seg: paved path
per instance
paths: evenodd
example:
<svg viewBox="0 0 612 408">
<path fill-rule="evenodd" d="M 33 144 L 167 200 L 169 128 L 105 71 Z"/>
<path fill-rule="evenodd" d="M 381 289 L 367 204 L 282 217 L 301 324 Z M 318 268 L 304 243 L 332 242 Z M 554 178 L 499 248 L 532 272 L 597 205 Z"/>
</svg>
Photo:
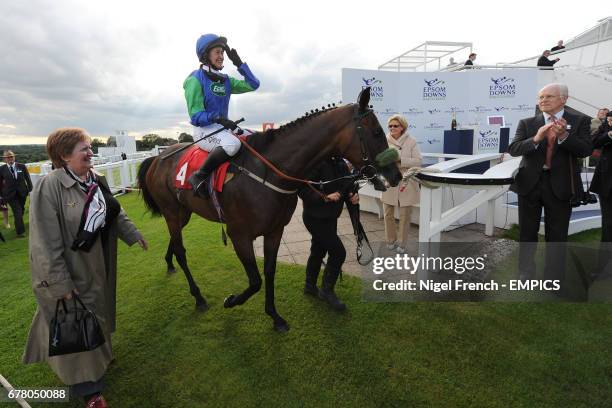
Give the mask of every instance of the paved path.
<svg viewBox="0 0 612 408">
<path fill-rule="evenodd" d="M 278 261 L 282 262 L 305 265 L 309 256 L 311 236 L 302 222 L 302 203 L 299 199 L 297 207 L 290 224 L 285 228 L 278 255 Z M 356 244 L 350 219 L 345 208 L 338 221 L 338 232 L 347 252 L 346 262 L 343 266 L 343 271 L 351 275 L 359 276 L 361 267 L 357 262 L 355 252 Z M 473 223 L 448 232 L 443 232 L 441 238 L 443 242 L 477 242 L 496 239 L 484 235 L 484 225 Z M 377 215 L 361 211 L 361 222 L 373 247 L 375 247 L 374 242 L 384 241 L 384 225 L 383 220 L 379 220 Z M 259 237 L 255 242 L 256 256 L 263 257 L 263 237 Z M 410 231 L 411 241 L 415 243 L 418 239 L 418 226 L 413 224 Z M 496 237 L 501 236 L 503 230 L 497 228 L 495 232 Z"/>
</svg>

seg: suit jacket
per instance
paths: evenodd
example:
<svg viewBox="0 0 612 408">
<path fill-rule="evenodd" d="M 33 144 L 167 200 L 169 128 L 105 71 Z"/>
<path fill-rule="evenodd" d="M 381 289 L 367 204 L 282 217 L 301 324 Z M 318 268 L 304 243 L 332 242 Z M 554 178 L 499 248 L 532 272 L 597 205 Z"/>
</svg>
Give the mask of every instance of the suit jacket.
<svg viewBox="0 0 612 408">
<path fill-rule="evenodd" d="M 537 66 L 545 66 L 543 67 L 552 66 L 559 61 L 554 60 L 550 60 L 550 59 L 544 56 L 542 56 L 538 59 L 537 64 Z"/>
<path fill-rule="evenodd" d="M 561 143 L 555 142 L 550 172 L 552 191 L 559 200 L 568 200 L 572 197 L 570 159 L 573 163 L 574 176 L 578 167 L 577 158 L 590 156 L 593 149 L 589 134 L 590 119 L 583 115 L 570 113 L 566 110 L 563 117 L 571 127 L 568 131 L 568 137 Z M 514 139 L 509 147 L 509 153 L 515 157 L 522 156 L 518 172 L 510 189 L 520 195 L 528 195 L 535 187 L 542 173 L 546 157 L 547 139 L 543 140 L 536 146 L 532 140 L 539 128 L 545 124 L 544 114 L 539 114 L 531 118 L 523 119 L 519 122 Z M 578 188 L 579 180 L 574 179 L 574 186 L 575 192 Z"/>
<path fill-rule="evenodd" d="M 473 64 L 472 60 L 468 59 L 464 64 L 464 66 L 471 65 L 469 66 L 473 65 Z"/>
<path fill-rule="evenodd" d="M 24 198 L 26 197 L 32 189 L 32 184 L 30 176 L 26 166 L 20 163 L 15 163 L 15 167 L 17 172 L 17 178 L 15 179 L 7 164 L 0 166 L 0 196 L 5 200 L 12 200 L 18 196 Z"/>
<path fill-rule="evenodd" d="M 590 190 L 602 196 L 608 196 L 612 190 L 612 138 L 608 137 L 608 133 L 611 129 L 606 123 L 599 128 L 599 132 L 592 137 L 593 147 L 601 149 L 601 154 L 591 183 Z"/>
</svg>

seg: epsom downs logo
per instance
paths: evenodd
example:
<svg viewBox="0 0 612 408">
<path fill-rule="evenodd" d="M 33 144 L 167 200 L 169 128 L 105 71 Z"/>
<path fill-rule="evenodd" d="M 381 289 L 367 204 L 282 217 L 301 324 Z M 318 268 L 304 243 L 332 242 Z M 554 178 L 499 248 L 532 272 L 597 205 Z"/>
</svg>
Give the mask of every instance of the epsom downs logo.
<svg viewBox="0 0 612 408">
<path fill-rule="evenodd" d="M 432 80 L 425 79 L 424 81 L 426 85 L 423 89 L 423 100 L 443 100 L 446 98 L 447 92 L 445 81 L 440 80 L 436 78 Z"/>
<path fill-rule="evenodd" d="M 516 94 L 516 84 L 514 79 L 504 76 L 499 78 L 490 78 L 493 84 L 489 86 L 489 94 L 490 98 L 513 98 Z"/>
<path fill-rule="evenodd" d="M 363 89 L 370 87 L 370 94 L 371 100 L 378 101 L 382 101 L 384 97 L 384 91 L 383 84 L 382 80 L 378 79 L 374 77 L 370 78 L 362 78 L 363 83 L 362 88 Z"/>
<path fill-rule="evenodd" d="M 493 130 L 480 130 L 478 137 L 478 148 L 480 151 L 485 150 L 492 150 L 499 151 L 499 136 L 497 131 Z"/>
</svg>

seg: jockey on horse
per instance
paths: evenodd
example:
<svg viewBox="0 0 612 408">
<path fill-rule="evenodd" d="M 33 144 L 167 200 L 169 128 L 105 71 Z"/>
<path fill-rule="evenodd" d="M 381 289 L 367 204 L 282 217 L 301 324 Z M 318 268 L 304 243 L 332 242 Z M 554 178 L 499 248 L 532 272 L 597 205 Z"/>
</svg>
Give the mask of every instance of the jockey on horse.
<svg viewBox="0 0 612 408">
<path fill-rule="evenodd" d="M 191 123 L 195 128 L 194 140 L 198 141 L 211 132 L 222 129 L 222 131 L 197 143 L 200 148 L 210 153 L 202 167 L 189 178 L 195 194 L 202 197 L 208 197 L 206 181 L 212 172 L 221 164 L 239 152 L 241 145 L 240 140 L 230 132 L 237 127 L 235 123 L 228 119 L 228 109 L 231 94 L 238 94 L 256 90 L 260 84 L 259 80 L 254 76 L 247 64 L 242 62 L 235 49 L 230 49 L 227 44 L 227 39 L 213 34 L 205 34 L 198 39 L 196 45 L 196 52 L 201 64 L 199 69 L 192 72 L 184 82 L 183 86 Z M 245 79 L 238 80 L 220 72 L 223 67 L 224 51 Z"/>
</svg>

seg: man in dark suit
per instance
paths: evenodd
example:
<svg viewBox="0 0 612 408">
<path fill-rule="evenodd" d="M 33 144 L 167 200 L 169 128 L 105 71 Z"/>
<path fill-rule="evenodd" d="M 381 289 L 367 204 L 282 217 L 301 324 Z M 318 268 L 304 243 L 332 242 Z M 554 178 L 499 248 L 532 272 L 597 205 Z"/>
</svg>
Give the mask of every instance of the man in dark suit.
<svg viewBox="0 0 612 408">
<path fill-rule="evenodd" d="M 544 207 L 545 229 L 545 238 L 547 242 L 566 242 L 571 212 L 570 200 L 577 190 L 579 181 L 574 178 L 578 165 L 577 158 L 588 157 L 592 152 L 592 146 L 589 135 L 589 119 L 585 116 L 568 112 L 564 109 L 568 98 L 568 88 L 562 84 L 549 84 L 539 91 L 539 109 L 543 112 L 531 118 L 523 119 L 519 122 L 514 139 L 508 149 L 512 156 L 522 156 L 518 172 L 510 189 L 517 193 L 519 205 L 519 230 L 521 243 L 535 243 L 521 246 L 519 266 L 520 273 L 529 277 L 535 275 L 535 263 L 533 259 L 538 239 L 542 211 Z M 554 257 L 553 251 L 547 251 L 546 262 L 546 270 L 551 269 L 556 260 L 558 266 L 564 263 L 564 253 Z"/>
<path fill-rule="evenodd" d="M 602 227 L 601 242 L 612 242 L 612 112 L 608 112 L 602 124 L 592 136 L 593 147 L 601 150 L 599 161 L 596 167 L 589 190 L 598 194 L 601 208 L 602 218 Z"/>
<path fill-rule="evenodd" d="M 464 66 L 473 66 L 473 62 L 476 58 L 477 54 L 475 53 L 471 53 L 468 58 L 464 64 Z"/>
<path fill-rule="evenodd" d="M 25 165 L 15 162 L 15 156 L 13 152 L 9 150 L 4 152 L 3 158 L 6 164 L 0 167 L 0 196 L 2 200 L 8 203 L 12 210 L 14 218 L 14 223 L 16 230 L 17 237 L 24 237 L 25 229 L 23 221 L 23 215 L 25 208 L 26 199 L 29 193 L 32 189 L 32 184 L 29 173 Z"/>
<path fill-rule="evenodd" d="M 560 59 L 558 58 L 551 60 L 548 58 L 551 54 L 550 50 L 545 50 L 539 59 L 538 58 L 537 65 L 539 67 L 551 67 L 559 61 Z"/>
<path fill-rule="evenodd" d="M 556 46 L 552 47 L 551 50 L 552 52 L 559 51 L 565 49 L 565 46 L 563 44 L 563 40 L 559 40 Z"/>
</svg>

